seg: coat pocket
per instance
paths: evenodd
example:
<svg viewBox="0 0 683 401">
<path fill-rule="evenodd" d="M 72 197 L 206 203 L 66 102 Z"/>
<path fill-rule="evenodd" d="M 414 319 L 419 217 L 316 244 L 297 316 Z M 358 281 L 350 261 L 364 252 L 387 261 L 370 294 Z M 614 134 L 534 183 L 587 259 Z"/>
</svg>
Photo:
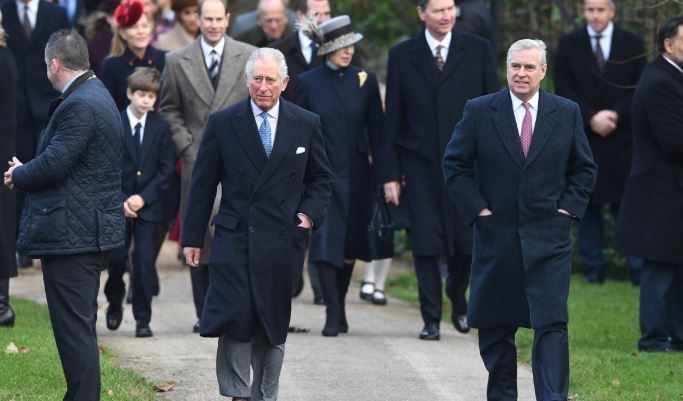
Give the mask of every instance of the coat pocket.
<svg viewBox="0 0 683 401">
<path fill-rule="evenodd" d="M 235 231 L 239 224 L 239 218 L 233 215 L 225 213 L 218 213 L 214 218 L 212 224 L 226 229 L 231 231 Z"/>
<path fill-rule="evenodd" d="M 66 200 L 62 199 L 57 201 L 34 202 L 31 206 L 30 225 L 31 238 L 34 243 L 40 243 L 44 244 L 51 243 L 58 243 L 65 240 L 67 230 L 66 225 Z"/>
</svg>

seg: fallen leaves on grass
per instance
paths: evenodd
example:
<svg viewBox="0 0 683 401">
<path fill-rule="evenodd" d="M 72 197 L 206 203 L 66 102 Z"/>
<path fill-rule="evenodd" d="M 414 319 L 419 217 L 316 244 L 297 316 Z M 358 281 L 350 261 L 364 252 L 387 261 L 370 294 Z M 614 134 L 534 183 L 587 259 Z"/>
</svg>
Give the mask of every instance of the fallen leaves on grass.
<svg viewBox="0 0 683 401">
<path fill-rule="evenodd" d="M 158 383 L 154 385 L 154 390 L 157 392 L 168 392 L 174 389 L 176 385 L 176 381 L 167 381 L 169 382 Z"/>
<path fill-rule="evenodd" d="M 25 346 L 19 347 L 18 348 L 14 342 L 10 342 L 7 346 L 4 353 L 9 354 L 26 353 L 30 352 L 30 349 Z"/>
<path fill-rule="evenodd" d="M 114 391 L 111 389 L 110 388 L 107 392 L 108 397 L 109 396 L 113 396 L 114 395 Z"/>
<path fill-rule="evenodd" d="M 618 378 L 614 378 L 612 381 L 612 385 L 619 386 L 620 384 L 620 380 Z"/>
</svg>

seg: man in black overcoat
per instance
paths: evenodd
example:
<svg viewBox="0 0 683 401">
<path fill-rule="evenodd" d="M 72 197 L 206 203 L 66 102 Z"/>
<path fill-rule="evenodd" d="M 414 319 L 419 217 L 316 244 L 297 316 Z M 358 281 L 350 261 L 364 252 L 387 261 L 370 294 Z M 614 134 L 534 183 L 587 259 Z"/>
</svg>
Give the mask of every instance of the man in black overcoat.
<svg viewBox="0 0 683 401">
<path fill-rule="evenodd" d="M 640 296 L 640 320 L 641 336 L 637 347 L 643 351 L 683 351 L 683 248 L 680 243 L 683 236 L 683 113 L 683 17 L 676 17 L 664 23 L 659 30 L 657 43 L 660 54 L 644 70 L 634 96 L 632 114 L 634 137 L 634 149 L 631 173 L 626 184 L 620 213 L 617 221 L 615 239 L 617 250 L 644 258 Z"/>
<path fill-rule="evenodd" d="M 61 96 L 51 105 L 47 124 L 39 141 L 35 158 L 23 164 L 15 157 L 10 163 L 10 168 L 4 175 L 4 184 L 11 188 L 26 192 L 26 200 L 21 217 L 17 249 L 30 256 L 40 258 L 49 314 L 67 386 L 65 401 L 96 401 L 100 399 L 100 371 L 96 324 L 100 272 L 106 268 L 110 251 L 124 245 L 125 224 L 121 191 L 121 152 L 123 131 L 120 117 L 113 100 L 102 83 L 90 69 L 86 41 L 74 30 L 61 30 L 50 36 L 44 54 L 48 77 Z"/>
<path fill-rule="evenodd" d="M 442 283 L 440 267 L 441 258 L 445 259 L 448 271 L 446 291 L 453 305 L 452 322 L 461 333 L 469 330 L 466 319 L 467 304 L 465 293 L 468 285 L 471 259 L 472 230 L 464 224 L 445 189 L 442 171 L 442 161 L 446 145 L 467 100 L 495 91 L 498 87 L 493 56 L 489 42 L 473 35 L 452 31 L 455 21 L 455 6 L 453 0 L 420 0 L 417 12 L 427 28 L 413 38 L 398 44 L 390 50 L 388 61 L 384 148 L 376 156 L 387 200 L 398 205 L 401 188 L 399 181 L 402 175 L 406 178 L 405 196 L 400 201 L 407 200 L 409 207 L 410 235 L 419 289 L 420 308 L 424 326 L 418 338 L 429 340 L 439 340 L 442 309 Z"/>
<path fill-rule="evenodd" d="M 508 87 L 497 93 L 481 97 L 468 102 L 446 150 L 444 165 L 446 185 L 462 216 L 469 225 L 474 225 L 474 239 L 470 304 L 468 314 L 470 324 L 478 329 L 480 354 L 489 373 L 487 400 L 517 401 L 515 333 L 518 327 L 533 327 L 532 367 L 537 401 L 568 400 L 569 368 L 567 325 L 568 319 L 567 302 L 570 280 L 572 247 L 570 224 L 582 216 L 595 182 L 596 170 L 585 134 L 578 105 L 572 101 L 538 90 L 546 72 L 546 45 L 540 40 L 523 39 L 514 43 L 508 51 L 507 64 Z"/>
<path fill-rule="evenodd" d="M 45 0 L 31 0 L 27 2 L 8 0 L 0 3 L 4 20 L 3 25 L 7 34 L 7 43 L 15 59 L 18 74 L 16 96 L 17 127 L 16 134 L 16 156 L 24 162 L 31 160 L 34 156 L 39 135 L 47 122 L 47 115 L 51 102 L 60 95 L 55 91 L 45 75 L 44 49 L 50 35 L 57 30 L 70 27 L 66 12 L 61 6 Z M 17 221 L 23 207 L 24 193 L 17 192 Z M 20 265 L 25 266 L 31 265 L 31 259 L 20 254 Z"/>
<path fill-rule="evenodd" d="M 287 63 L 290 80 L 282 96 L 286 100 L 290 101 L 294 98 L 296 79 L 300 74 L 318 66 L 322 63 L 322 57 L 317 57 L 317 45 L 299 29 L 280 40 L 275 42 L 270 46 L 281 51 L 285 56 Z M 328 0 L 295 0 L 295 9 L 298 22 L 302 22 L 307 18 L 313 18 L 316 22 L 319 25 L 331 18 L 331 14 L 330 5 Z"/>
<path fill-rule="evenodd" d="M 200 334 L 205 337 L 218 337 L 217 374 L 221 394 L 237 400 L 275 400 L 291 312 L 291 302 L 295 279 L 300 273 L 309 232 L 322 224 L 331 190 L 331 178 L 318 116 L 279 98 L 287 83 L 286 63 L 282 53 L 272 48 L 264 48 L 254 51 L 247 62 L 246 75 L 250 98 L 213 114 L 209 118 L 199 150 L 192 178 L 187 214 L 181 238 L 185 257 L 191 266 L 197 267 L 218 184 L 222 184 L 221 208 L 211 223 L 215 226 L 214 241 L 209 260 L 209 286 L 201 319 Z M 250 363 L 254 372 L 254 379 L 250 384 Z"/>
<path fill-rule="evenodd" d="M 607 265 L 603 250 L 603 225 L 602 208 L 607 203 L 615 219 L 618 212 L 623 191 L 630 169 L 632 152 L 631 103 L 639 77 L 646 63 L 646 57 L 642 39 L 612 23 L 616 7 L 612 0 L 584 0 L 584 14 L 586 25 L 560 38 L 554 66 L 554 81 L 557 94 L 575 101 L 579 104 L 590 146 L 599 171 L 596 186 L 585 214 L 578 227 L 577 241 L 586 282 L 603 282 L 607 272 Z M 642 259 L 628 256 L 627 260 L 630 268 L 632 281 L 637 285 Z"/>
</svg>

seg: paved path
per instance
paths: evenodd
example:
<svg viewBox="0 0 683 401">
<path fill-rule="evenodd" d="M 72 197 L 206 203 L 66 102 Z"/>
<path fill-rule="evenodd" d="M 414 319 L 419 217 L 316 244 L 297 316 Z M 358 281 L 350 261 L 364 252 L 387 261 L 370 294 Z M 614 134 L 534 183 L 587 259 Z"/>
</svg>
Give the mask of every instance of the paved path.
<svg viewBox="0 0 683 401">
<path fill-rule="evenodd" d="M 357 283 L 349 292 L 347 312 L 351 332 L 336 338 L 321 337 L 320 331 L 324 323 L 324 307 L 313 305 L 311 292 L 305 292 L 294 301 L 292 324 L 311 329 L 309 333 L 290 334 L 286 346 L 286 356 L 280 383 L 280 401 L 399 401 L 418 400 L 441 401 L 485 401 L 486 373 L 478 353 L 476 336 L 458 334 L 450 324 L 443 323 L 440 342 L 427 342 L 416 339 L 421 323 L 418 309 L 396 299 L 391 299 L 386 307 L 370 305 L 359 300 Z M 206 339 L 190 332 L 195 321 L 188 270 L 174 260 L 174 246 L 167 242 L 160 258 L 161 294 L 154 299 L 151 326 L 155 337 L 147 339 L 134 339 L 135 324 L 129 304 L 125 307 L 123 324 L 116 332 L 108 331 L 105 326 L 106 299 L 100 291 L 98 326 L 100 342 L 117 354 L 120 365 L 138 372 L 154 383 L 174 380 L 178 383 L 173 391 L 158 395 L 157 400 L 180 401 L 224 401 L 228 399 L 218 395 L 215 374 L 216 339 Z M 45 302 L 40 270 L 21 269 L 20 276 L 10 282 L 12 296 L 21 296 Z M 534 400 L 530 368 L 519 366 L 519 401 Z M 102 274 L 102 288 L 106 277 Z"/>
</svg>

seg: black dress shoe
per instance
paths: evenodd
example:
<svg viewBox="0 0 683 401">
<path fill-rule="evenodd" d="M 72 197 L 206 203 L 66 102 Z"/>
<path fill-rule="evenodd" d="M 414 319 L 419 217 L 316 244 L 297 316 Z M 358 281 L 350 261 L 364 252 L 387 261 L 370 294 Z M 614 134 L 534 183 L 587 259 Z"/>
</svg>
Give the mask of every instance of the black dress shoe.
<svg viewBox="0 0 683 401">
<path fill-rule="evenodd" d="M 119 327 L 122 321 L 123 308 L 121 306 L 117 307 L 113 307 L 110 305 L 107 310 L 106 317 L 106 325 L 109 330 L 117 330 Z"/>
<path fill-rule="evenodd" d="M 16 316 L 12 308 L 8 307 L 4 312 L 0 314 L 0 327 L 12 327 L 14 326 L 15 316 Z"/>
<path fill-rule="evenodd" d="M 138 323 L 136 326 L 135 338 L 136 337 L 142 338 L 147 337 L 151 337 L 154 335 L 153 334 L 148 324 L 144 323 Z"/>
<path fill-rule="evenodd" d="M 470 328 L 467 321 L 467 316 L 465 315 L 458 315 L 452 314 L 451 316 L 452 322 L 456 330 L 461 333 L 468 333 L 470 330 Z"/>
<path fill-rule="evenodd" d="M 436 341 L 440 339 L 439 327 L 437 323 L 427 323 L 423 328 L 419 335 L 419 339 L 423 340 L 427 340 Z"/>
<path fill-rule="evenodd" d="M 193 327 L 192 332 L 195 333 L 199 333 L 200 331 L 200 323 L 198 320 Z"/>
<path fill-rule="evenodd" d="M 369 282 L 363 281 L 361 285 L 361 287 L 359 295 L 361 300 L 372 302 L 373 298 L 373 294 L 375 290 L 375 287 L 373 282 Z M 369 292 L 364 292 L 363 289 L 367 286 L 372 286 L 372 287 Z"/>
</svg>

